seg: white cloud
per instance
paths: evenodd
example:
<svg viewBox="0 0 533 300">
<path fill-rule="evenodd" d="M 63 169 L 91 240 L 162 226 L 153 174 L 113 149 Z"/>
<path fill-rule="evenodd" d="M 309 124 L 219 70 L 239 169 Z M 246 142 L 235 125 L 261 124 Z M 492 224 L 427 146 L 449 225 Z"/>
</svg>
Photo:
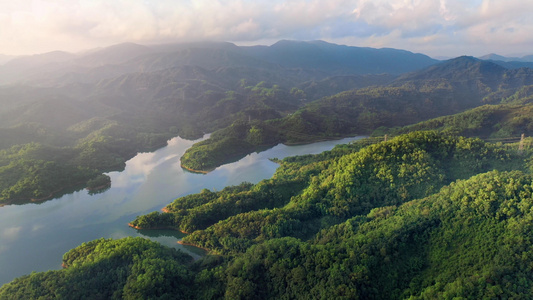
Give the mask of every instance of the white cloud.
<svg viewBox="0 0 533 300">
<path fill-rule="evenodd" d="M 361 21 L 380 30 L 374 29 L 375 35 L 365 40 L 374 44 L 387 44 L 392 47 L 407 48 L 411 50 L 424 51 L 436 54 L 460 55 L 464 54 L 479 55 L 497 51 L 508 52 L 517 47 L 531 46 L 533 39 L 529 34 L 533 28 L 533 20 L 529 17 L 533 11 L 533 3 L 515 0 L 503 1 L 490 1 L 429 0 L 427 1 L 407 0 L 388 1 L 380 0 L 372 1 L 360 0 L 354 10 L 354 17 Z"/>
<path fill-rule="evenodd" d="M 379 45 L 404 48 L 415 51 L 431 48 L 427 43 L 444 45 L 453 44 L 456 51 L 493 48 L 497 51 L 505 45 L 510 48 L 531 45 L 533 41 L 529 34 L 533 28 L 533 22 L 530 17 L 533 7 L 531 1 L 513 0 L 502 1 L 490 0 L 297 0 L 292 1 L 203 0 L 161 0 L 157 1 L 137 0 L 24 0 L 14 1 L 0 0 L 0 35 L 1 51 L 8 54 L 40 52 L 62 49 L 71 51 L 123 42 L 154 43 L 199 40 L 223 40 L 250 44 L 266 40 L 289 39 L 323 39 L 333 41 L 355 41 L 361 46 Z"/>
</svg>

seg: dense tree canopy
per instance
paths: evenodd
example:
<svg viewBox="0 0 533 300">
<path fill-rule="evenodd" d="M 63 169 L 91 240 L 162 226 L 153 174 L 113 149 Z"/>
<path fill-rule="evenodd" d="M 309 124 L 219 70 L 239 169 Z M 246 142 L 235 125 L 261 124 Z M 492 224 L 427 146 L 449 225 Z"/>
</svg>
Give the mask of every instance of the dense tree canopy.
<svg viewBox="0 0 533 300">
<path fill-rule="evenodd" d="M 533 292 L 533 176 L 533 150 L 513 144 L 490 143 L 475 137 L 498 138 L 532 132 L 531 89 L 533 73 L 530 69 L 511 70 L 464 56 L 393 80 L 386 75 L 379 81 L 389 85 L 327 94 L 327 90 L 339 92 L 351 84 L 349 78 L 331 77 L 318 81 L 303 82 L 297 78 L 313 79 L 317 73 L 309 70 L 290 70 L 264 63 L 260 69 L 248 67 L 257 60 L 215 48 L 203 62 L 193 51 L 184 51 L 183 61 L 200 63 L 155 71 L 119 75 L 88 85 L 72 85 L 59 90 L 29 89 L 30 97 L 17 90 L 1 89 L 0 96 L 16 95 L 20 101 L 0 109 L 0 204 L 29 199 L 42 200 L 68 185 L 108 183 L 108 178 L 97 174 L 110 169 L 119 169 L 137 150 L 158 147 L 172 136 L 199 137 L 204 132 L 213 132 L 210 139 L 198 143 L 181 158 L 183 167 L 205 172 L 249 152 L 281 142 L 300 143 L 352 134 L 388 133 L 397 136 L 388 140 L 368 139 L 320 154 L 276 160 L 280 165 L 274 176 L 257 184 L 244 183 L 218 191 L 207 190 L 176 199 L 162 211 L 139 216 L 129 224 L 136 228 L 170 228 L 190 233 L 181 242 L 209 249 L 209 255 L 194 262 L 188 255 L 141 238 L 89 241 L 63 255 L 64 270 L 28 274 L 0 287 L 0 299 L 173 299 L 177 298 L 210 299 L 528 299 Z M 136 61 L 147 68 L 170 62 L 172 55 L 160 61 Z M 228 63 L 205 69 L 219 60 Z M 316 84 L 330 87 L 318 91 Z M 30 100 L 40 93 L 44 99 Z"/>
<path fill-rule="evenodd" d="M 137 218 L 131 225 L 143 228 L 171 227 L 191 233 L 184 241 L 222 253 L 240 253 L 253 244 L 275 237 L 290 236 L 307 238 L 325 226 L 335 224 L 355 215 L 365 214 L 377 207 L 396 205 L 433 194 L 443 186 L 458 179 L 465 179 L 477 174 L 495 169 L 508 170 L 525 167 L 519 154 L 484 142 L 478 139 L 470 139 L 429 131 L 409 133 L 384 142 L 364 147 L 365 141 L 338 148 L 320 155 L 284 160 L 272 179 L 266 180 L 252 187 L 245 185 L 217 192 L 205 191 L 199 194 L 177 199 L 165 209 L 166 213 L 155 213 Z"/>
<path fill-rule="evenodd" d="M 66 253 L 63 258 L 64 270 L 35 273 L 22 277 L 2 287 L 0 293 L 0 299 L 36 299 L 40 297 L 62 299 L 173 299 L 178 295 L 187 298 L 192 296 L 191 291 L 188 287 L 193 281 L 193 276 L 186 266 L 191 262 L 192 258 L 175 250 L 141 238 L 127 238 L 119 240 L 109 240 L 101 239 L 86 243 Z"/>
<path fill-rule="evenodd" d="M 507 298 L 527 299 L 532 292 L 533 231 L 533 176 L 527 173 L 531 166 L 530 151 L 522 152 L 485 143 L 480 140 L 458 137 L 435 132 L 415 132 L 367 147 L 360 143 L 340 146 L 326 153 L 284 159 L 274 177 L 255 185 L 245 183 L 216 192 L 207 190 L 175 200 L 161 213 L 153 213 L 137 219 L 137 225 L 156 226 L 161 224 L 192 232 L 184 241 L 215 250 L 195 263 L 187 255 L 140 238 L 92 241 L 70 251 L 63 256 L 64 270 L 26 275 L 0 288 L 0 298 L 110 298 L 275 299 L 400 299 Z"/>
</svg>

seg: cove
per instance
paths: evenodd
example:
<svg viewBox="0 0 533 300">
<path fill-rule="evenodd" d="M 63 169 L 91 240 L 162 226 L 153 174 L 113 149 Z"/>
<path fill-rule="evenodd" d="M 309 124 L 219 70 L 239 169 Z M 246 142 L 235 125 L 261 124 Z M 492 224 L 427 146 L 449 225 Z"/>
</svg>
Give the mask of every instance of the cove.
<svg viewBox="0 0 533 300">
<path fill-rule="evenodd" d="M 294 146 L 278 145 L 263 152 L 250 154 L 236 162 L 224 165 L 207 174 L 191 173 L 181 168 L 179 159 L 187 149 L 197 142 L 208 137 L 207 135 L 201 139 L 194 141 L 185 140 L 178 137 L 169 140 L 167 146 L 150 153 L 140 153 L 127 162 L 124 171 L 107 173 L 111 178 L 111 187 L 102 193 L 92 195 L 86 190 L 77 191 L 46 202 L 0 207 L 0 286 L 18 277 L 36 271 L 56 270 L 61 268 L 62 255 L 69 250 L 78 246 L 82 243 L 101 238 L 121 238 L 129 236 L 141 236 L 184 251 L 195 257 L 204 256 L 204 251 L 194 247 L 176 244 L 184 235 L 176 231 L 164 230 L 136 230 L 126 225 L 137 216 L 161 209 L 176 198 L 198 192 L 205 188 L 212 190 L 220 190 L 229 185 L 237 185 L 244 181 L 255 183 L 272 176 L 278 166 L 268 159 L 307 154 L 315 154 L 331 149 L 337 144 L 347 143 L 362 138 L 355 137 Z"/>
</svg>

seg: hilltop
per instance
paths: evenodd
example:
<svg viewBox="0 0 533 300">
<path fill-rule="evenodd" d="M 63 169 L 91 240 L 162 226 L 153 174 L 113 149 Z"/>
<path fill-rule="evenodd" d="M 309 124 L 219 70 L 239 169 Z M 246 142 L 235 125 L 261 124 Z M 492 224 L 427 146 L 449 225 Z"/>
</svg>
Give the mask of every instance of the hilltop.
<svg viewBox="0 0 533 300">
<path fill-rule="evenodd" d="M 531 277 L 530 267 L 533 242 L 530 237 L 533 200 L 532 176 L 528 174 L 530 151 L 524 156 L 509 148 L 492 145 L 477 139 L 470 139 L 433 132 L 415 132 L 367 147 L 362 142 L 340 146 L 324 154 L 285 158 L 273 178 L 255 185 L 243 184 L 216 192 L 205 190 L 200 193 L 177 199 L 167 207 L 165 213 L 152 213 L 134 220 L 136 227 L 169 226 L 192 232 L 183 241 L 211 249 L 211 255 L 195 262 L 187 255 L 143 239 L 99 240 L 86 243 L 66 253 L 62 259 L 65 269 L 23 276 L 0 288 L 0 296 L 33 299 L 40 297 L 86 298 L 139 298 L 183 296 L 194 299 L 249 298 L 272 299 L 286 298 L 392 299 L 522 297 L 530 293 Z"/>
<path fill-rule="evenodd" d="M 503 102 L 525 86 L 533 85 L 533 69 L 507 69 L 497 64 L 469 57 L 458 57 L 424 69 L 402 75 L 385 86 L 361 88 L 322 98 L 307 104 L 293 113 L 282 118 L 271 120 L 261 123 L 245 124 L 241 123 L 214 133 L 211 138 L 191 147 L 182 158 L 182 164 L 189 169 L 208 170 L 226 162 L 231 158 L 247 153 L 257 148 L 258 144 L 294 143 L 302 143 L 350 135 L 367 135 L 379 128 L 403 126 L 441 116 L 455 114 L 476 107 L 488 104 L 498 104 Z M 253 128 L 265 133 L 260 143 L 252 142 L 249 132 Z M 232 152 L 232 147 L 239 150 Z"/>
<path fill-rule="evenodd" d="M 131 43 L 122 44 L 75 54 L 58 51 L 30 56 L 16 57 L 0 67 L 0 168 L 0 203 L 12 203 L 45 198 L 67 186 L 78 185 L 96 177 L 102 171 L 122 169 L 125 161 L 137 152 L 164 145 L 165 141 L 177 135 L 193 139 L 246 119 L 259 123 L 287 116 L 311 101 L 343 91 L 391 82 L 400 73 L 436 62 L 426 56 L 401 50 L 360 48 L 316 42 L 282 41 L 267 47 L 240 47 L 230 43 L 212 42 L 145 46 Z M 278 137 L 259 134 L 260 128 L 253 144 L 269 145 Z M 47 174 L 66 174 L 59 176 L 43 176 L 34 171 L 44 165 L 50 168 Z M 308 60 L 294 61 L 296 53 Z M 243 147 L 244 151 L 251 151 L 254 147 Z"/>
</svg>

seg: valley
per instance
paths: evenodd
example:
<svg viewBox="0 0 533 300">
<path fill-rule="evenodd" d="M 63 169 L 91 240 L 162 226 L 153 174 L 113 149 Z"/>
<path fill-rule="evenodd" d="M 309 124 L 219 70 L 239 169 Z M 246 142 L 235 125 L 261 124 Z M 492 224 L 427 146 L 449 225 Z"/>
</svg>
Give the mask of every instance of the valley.
<svg viewBox="0 0 533 300">
<path fill-rule="evenodd" d="M 23 247 L 22 232 L 31 237 L 43 228 L 15 222 L 19 218 L 53 227 L 66 227 L 60 239 L 52 238 L 57 229 L 50 229 L 40 242 L 53 249 L 38 273 L 23 272 L 3 277 L 0 298 L 171 298 L 177 295 L 198 299 L 222 299 L 337 298 L 341 299 L 518 298 L 531 292 L 531 226 L 533 151 L 532 99 L 533 71 L 526 61 L 512 62 L 463 56 L 443 61 L 403 50 L 350 47 L 318 41 L 306 42 L 282 40 L 270 46 L 245 46 L 211 42 L 155 45 L 121 44 L 82 54 L 55 52 L 11 59 L 0 66 L 0 189 L 0 214 L 5 212 L 4 238 L 13 242 L 0 249 L 5 260 Z M 200 255 L 185 249 L 184 244 L 208 250 Z M 73 211 L 71 216 L 57 217 L 66 210 Z M 85 187 L 105 189 L 86 192 Z M 61 222 L 78 218 L 74 224 Z"/>
<path fill-rule="evenodd" d="M 263 131 L 262 122 L 286 116 L 324 93 L 330 94 L 353 88 L 388 82 L 399 73 L 410 69 L 402 62 L 387 64 L 391 75 L 375 74 L 378 70 L 359 70 L 366 63 L 355 55 L 362 51 L 380 57 L 387 57 L 394 50 L 364 49 L 321 43 L 302 43 L 285 41 L 267 48 L 245 48 L 226 43 L 213 43 L 162 45 L 153 48 L 132 44 L 120 44 L 78 57 L 56 52 L 14 59 L 0 67 L 0 73 L 11 74 L 0 90 L 0 102 L 5 104 L 0 111 L 1 162 L 0 177 L 0 203 L 19 203 L 45 197 L 61 189 L 85 183 L 104 171 L 119 170 L 124 167 L 124 162 L 138 152 L 156 148 L 172 137 L 197 138 L 206 133 L 226 128 L 236 122 L 258 123 L 258 129 L 250 141 L 239 141 L 231 145 L 214 163 L 202 162 L 208 168 L 216 167 L 223 162 L 241 157 L 257 147 L 272 146 L 282 141 L 276 134 L 268 135 Z M 305 67 L 306 60 L 297 65 L 278 65 L 289 60 L 300 49 L 307 49 L 310 59 L 327 56 L 333 59 L 340 52 L 353 58 L 351 64 L 339 69 L 332 70 L 328 60 Z M 397 56 L 416 61 L 421 67 L 436 62 L 428 57 L 397 50 Z M 57 173 L 65 176 L 35 174 L 32 167 L 47 163 L 47 174 Z M 203 169 L 184 164 L 188 168 L 201 171 Z M 317 89 L 316 85 L 327 85 L 327 89 Z M 13 76 L 15 68 L 21 77 Z M 234 153 L 236 147 L 243 147 L 238 153 Z"/>
</svg>

